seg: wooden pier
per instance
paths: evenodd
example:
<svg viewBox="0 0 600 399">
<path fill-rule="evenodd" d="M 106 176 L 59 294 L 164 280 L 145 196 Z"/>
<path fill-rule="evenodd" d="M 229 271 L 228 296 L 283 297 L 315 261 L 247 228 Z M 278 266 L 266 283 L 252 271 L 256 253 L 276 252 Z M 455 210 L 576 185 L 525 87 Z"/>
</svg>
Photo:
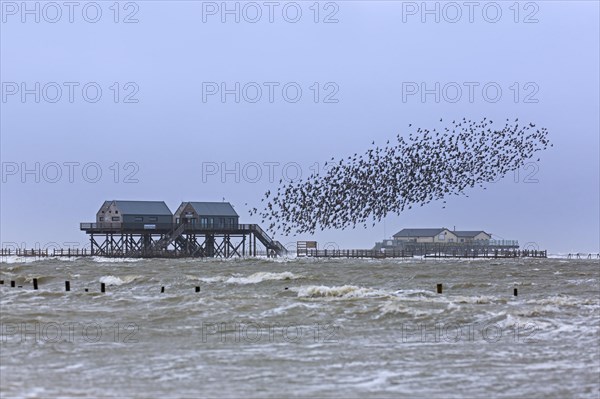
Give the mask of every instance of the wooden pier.
<svg viewBox="0 0 600 399">
<path fill-rule="evenodd" d="M 359 249 L 336 249 L 328 250 L 306 249 L 306 251 L 297 253 L 298 257 L 330 258 L 375 258 L 379 259 L 384 258 L 412 258 L 415 254 L 405 251 L 388 251 L 382 252 L 377 250 Z"/>
<path fill-rule="evenodd" d="M 64 249 L 53 248 L 52 250 L 39 248 L 35 249 L 24 249 L 18 248 L 14 249 L 8 248 L 2 248 L 0 251 L 0 256 L 5 257 L 9 256 L 24 257 L 37 257 L 41 258 L 52 257 L 84 257 L 95 256 L 87 248 L 68 248 Z"/>
<path fill-rule="evenodd" d="M 176 223 L 149 225 L 140 224 L 92 223 L 81 223 L 80 229 L 90 235 L 90 253 L 95 256 L 141 258 L 217 257 L 224 258 L 252 256 L 258 256 L 257 242 L 261 244 L 265 249 L 267 257 L 281 256 L 287 254 L 287 249 L 279 242 L 273 239 L 256 224 L 240 224 L 216 228 L 193 224 Z"/>
<path fill-rule="evenodd" d="M 410 251 L 398 250 L 389 250 L 383 251 L 377 250 L 355 249 L 317 250 L 316 249 L 307 249 L 297 254 L 300 257 L 329 258 L 370 258 L 374 259 L 397 258 L 412 258 L 420 255 L 416 255 Z M 441 252 L 428 254 L 423 255 L 424 258 L 440 259 L 457 258 L 547 258 L 547 251 L 523 250 L 512 250 L 476 251 L 468 251 L 448 253 Z"/>
<path fill-rule="evenodd" d="M 445 253 L 441 252 L 437 253 L 424 255 L 424 258 L 547 258 L 547 250 L 470 250 L 468 251 L 455 251 L 451 253 Z"/>
<path fill-rule="evenodd" d="M 92 254 L 88 248 L 55 248 L 50 250 L 37 248 L 37 249 L 4 248 L 0 250 L 0 258 L 5 257 L 13 256 L 17 257 L 38 258 L 82 257 L 101 256 L 96 254 Z M 268 257 L 272 255 L 268 250 L 257 248 L 255 255 L 253 250 L 253 256 Z M 171 257 L 166 254 L 163 257 L 179 258 L 184 257 L 173 253 Z"/>
</svg>

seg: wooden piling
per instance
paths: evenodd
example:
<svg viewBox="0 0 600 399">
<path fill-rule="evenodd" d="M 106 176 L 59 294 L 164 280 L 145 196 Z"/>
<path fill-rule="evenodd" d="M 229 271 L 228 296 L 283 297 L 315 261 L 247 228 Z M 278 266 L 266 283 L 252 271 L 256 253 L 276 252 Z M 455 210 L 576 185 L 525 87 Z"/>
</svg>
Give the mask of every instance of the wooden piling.
<svg viewBox="0 0 600 399">
<path fill-rule="evenodd" d="M 438 283 L 437 286 L 437 292 L 438 294 L 442 294 L 443 288 L 442 284 L 440 283 Z"/>
<path fill-rule="evenodd" d="M 514 288 L 513 292 L 514 296 L 518 296 L 518 289 L 516 288 Z"/>
<path fill-rule="evenodd" d="M 65 281 L 65 291 L 70 291 L 70 283 L 69 281 Z"/>
<path fill-rule="evenodd" d="M 4 280 L 0 280 L 0 285 L 3 285 L 4 284 Z"/>
<path fill-rule="evenodd" d="M 195 292 L 200 292 L 200 287 L 198 286 L 195 287 Z"/>
<path fill-rule="evenodd" d="M 11 280 L 11 287 L 14 288 L 16 284 L 14 280 Z"/>
<path fill-rule="evenodd" d="M 161 288 L 161 293 L 164 293 L 165 289 L 165 288 L 163 285 Z"/>
<path fill-rule="evenodd" d="M 101 292 L 104 293 L 105 293 L 105 283 L 101 283 Z"/>
<path fill-rule="evenodd" d="M 38 282 L 37 278 L 33 278 L 33 289 L 36 290 L 38 289 Z"/>
</svg>

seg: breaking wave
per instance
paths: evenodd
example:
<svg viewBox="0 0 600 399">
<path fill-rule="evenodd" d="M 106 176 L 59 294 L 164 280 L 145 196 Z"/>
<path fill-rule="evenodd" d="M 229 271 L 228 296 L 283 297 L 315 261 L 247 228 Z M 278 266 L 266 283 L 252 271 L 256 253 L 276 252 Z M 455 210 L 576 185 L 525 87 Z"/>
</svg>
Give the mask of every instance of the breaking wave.
<svg viewBox="0 0 600 399">
<path fill-rule="evenodd" d="M 303 278 L 303 276 L 297 275 L 287 271 L 279 273 L 265 272 L 257 272 L 248 276 L 226 276 L 204 277 L 197 278 L 193 276 L 185 276 L 190 279 L 196 279 L 208 283 L 215 283 L 222 282 L 228 284 L 255 284 L 267 281 L 287 280 L 291 280 Z"/>
<path fill-rule="evenodd" d="M 313 298 L 325 297 L 342 298 L 380 297 L 389 296 L 389 293 L 380 290 L 349 285 L 328 287 L 329 286 L 316 286 L 312 285 L 298 288 L 292 288 L 292 290 L 297 292 L 298 297 Z"/>
<path fill-rule="evenodd" d="M 118 286 L 130 283 L 141 277 L 143 276 L 133 275 L 128 275 L 121 278 L 122 277 L 118 277 L 111 275 L 107 275 L 109 276 L 104 276 L 99 279 L 100 282 L 110 286 L 112 285 L 114 286 Z"/>
</svg>

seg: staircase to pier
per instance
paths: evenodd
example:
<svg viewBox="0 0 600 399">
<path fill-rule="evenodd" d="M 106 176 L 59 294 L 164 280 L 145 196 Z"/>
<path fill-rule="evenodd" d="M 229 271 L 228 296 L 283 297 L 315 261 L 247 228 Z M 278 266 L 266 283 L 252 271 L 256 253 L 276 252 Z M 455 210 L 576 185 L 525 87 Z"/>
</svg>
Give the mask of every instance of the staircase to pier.
<svg viewBox="0 0 600 399">
<path fill-rule="evenodd" d="M 250 224 L 249 226 L 251 231 L 253 232 L 255 236 L 265 247 L 269 251 L 273 251 L 278 256 L 287 255 L 288 251 L 280 242 L 273 239 L 257 224 Z"/>
<path fill-rule="evenodd" d="M 176 240 L 181 238 L 186 226 L 183 224 L 179 224 L 170 232 L 151 244 L 149 248 L 144 251 L 141 249 L 136 249 L 127 253 L 127 257 L 138 257 L 144 254 L 148 254 L 150 255 L 162 252 L 171 244 Z"/>
</svg>

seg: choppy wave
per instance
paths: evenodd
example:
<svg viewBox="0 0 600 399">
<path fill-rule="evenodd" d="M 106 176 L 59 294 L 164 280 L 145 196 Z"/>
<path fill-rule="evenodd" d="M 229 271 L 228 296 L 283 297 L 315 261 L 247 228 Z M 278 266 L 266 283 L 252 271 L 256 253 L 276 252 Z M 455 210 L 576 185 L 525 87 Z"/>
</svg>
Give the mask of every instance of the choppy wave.
<svg viewBox="0 0 600 399">
<path fill-rule="evenodd" d="M 18 256 L 13 255 L 9 256 L 0 256 L 0 264 L 4 263 L 9 264 L 25 264 L 44 261 L 45 262 L 53 261 L 56 262 L 71 262 L 80 259 L 80 258 L 74 256 L 70 257 L 65 256 L 63 257 L 45 257 L 23 256 Z"/>
<path fill-rule="evenodd" d="M 530 300 L 526 301 L 527 304 L 544 305 L 569 306 L 594 305 L 600 305 L 600 298 L 577 298 L 565 295 L 556 295 L 548 297 Z"/>
<path fill-rule="evenodd" d="M 139 258 L 111 258 L 96 256 L 92 256 L 94 257 L 86 258 L 98 263 L 130 263 L 143 261 L 145 259 Z"/>
<path fill-rule="evenodd" d="M 207 283 L 218 283 L 220 282 L 228 284 L 239 284 L 243 285 L 248 284 L 257 284 L 265 281 L 288 280 L 293 280 L 303 278 L 303 276 L 294 274 L 288 271 L 279 273 L 267 272 L 257 272 L 247 276 L 228 276 L 198 277 L 186 275 L 186 278 L 194 280 L 198 280 Z"/>
<path fill-rule="evenodd" d="M 504 298 L 494 297 L 492 296 L 479 295 L 475 296 L 451 296 L 447 299 L 449 302 L 461 304 L 481 304 L 502 303 L 506 303 L 508 299 Z"/>
<path fill-rule="evenodd" d="M 119 286 L 121 285 L 130 283 L 140 278 L 142 278 L 142 276 L 136 275 L 129 275 L 121 277 L 117 277 L 112 275 L 108 275 L 106 276 L 102 276 L 99 280 L 100 282 L 110 286 Z"/>
<path fill-rule="evenodd" d="M 313 285 L 309 286 L 304 286 L 297 288 L 292 288 L 292 291 L 297 292 L 298 297 L 311 298 L 327 297 L 338 298 L 354 298 L 377 297 L 387 296 L 391 294 L 381 290 L 350 285 L 338 286 L 320 286 Z"/>
<path fill-rule="evenodd" d="M 214 396 L 231 385 L 239 392 L 253 392 L 257 379 L 291 376 L 303 387 L 324 379 L 326 390 L 264 390 L 265 396 L 334 396 L 346 382 L 346 396 L 414 396 L 415 387 L 433 387 L 428 396 L 447 396 L 447 387 L 460 381 L 488 381 L 487 389 L 471 393 L 481 397 L 510 376 L 510 385 L 504 396 L 523 397 L 555 392 L 547 397 L 593 397 L 597 391 L 597 356 L 589 349 L 597 346 L 600 308 L 598 266 L 588 261 L 503 259 L 454 262 L 332 259 L 298 259 L 282 265 L 262 258 L 223 261 L 204 259 L 145 259 L 126 264 L 119 258 L 100 264 L 87 257 L 75 262 L 48 259 L 31 263 L 0 264 L 2 315 L 3 326 L 39 322 L 51 338 L 57 326 L 75 326 L 73 337 L 65 327 L 61 342 L 44 341 L 32 347 L 35 336 L 29 335 L 25 346 L 15 334 L 2 349 L 1 374 L 10 396 L 23 397 L 29 391 L 21 389 L 36 381 L 50 389 L 41 396 L 101 396 L 107 385 L 112 396 L 170 396 L 159 379 L 176 382 L 181 396 L 190 396 L 209 385 Z M 368 382 L 382 370 L 401 374 L 370 386 Z M 50 370 L 79 370 L 84 368 L 90 372 L 83 380 L 75 373 L 55 374 Z M 26 359 L 33 347 L 38 363 L 49 367 L 34 369 Z M 456 324 L 463 332 L 458 344 L 444 338 L 451 338 Z M 440 342 L 433 342 L 438 327 L 450 327 Z M 89 380 L 102 381 L 102 390 L 90 391 Z M 527 367 L 543 370 L 542 374 L 521 373 Z M 90 342 L 98 328 L 103 328 L 98 342 Z M 132 387 L 130 376 L 135 374 L 142 383 Z M 309 372 L 298 374 L 298 359 Z M 32 277 L 37 277 L 40 290 L 33 290 Z M 443 294 L 436 293 L 436 283 L 443 283 Z M 106 293 L 100 293 L 100 282 L 108 284 Z M 65 280 L 71 281 L 71 292 L 65 292 Z M 460 359 L 456 362 L 440 363 L 440 359 Z M 419 331 L 421 325 L 427 330 L 424 340 Z M 513 297 L 513 286 L 519 287 L 519 296 Z M 552 358 L 565 363 L 557 367 Z M 233 391 L 227 391 L 225 397 L 235 396 Z M 88 326 L 86 337 L 80 329 Z M 123 341 L 132 338 L 140 343 Z"/>
</svg>

